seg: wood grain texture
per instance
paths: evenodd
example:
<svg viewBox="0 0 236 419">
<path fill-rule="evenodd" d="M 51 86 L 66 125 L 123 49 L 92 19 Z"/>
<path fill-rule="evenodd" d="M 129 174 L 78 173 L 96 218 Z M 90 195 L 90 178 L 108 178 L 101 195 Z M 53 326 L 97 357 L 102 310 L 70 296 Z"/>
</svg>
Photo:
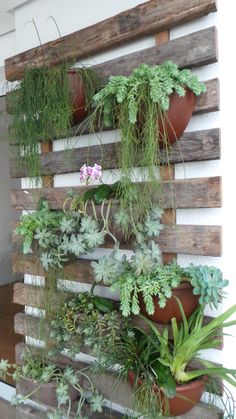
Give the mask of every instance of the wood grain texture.
<svg viewBox="0 0 236 419">
<path fill-rule="evenodd" d="M 118 167 L 119 143 L 105 144 L 102 148 L 98 145 L 94 146 L 77 148 L 71 152 L 60 151 L 48 153 L 40 156 L 41 174 L 45 175 L 60 174 L 78 172 L 85 161 L 90 165 L 101 164 L 104 170 L 109 169 L 114 169 Z M 175 143 L 169 153 L 168 158 L 170 164 L 185 162 L 212 160 L 220 159 L 220 132 L 218 128 L 184 133 L 178 142 Z M 27 171 L 19 167 L 15 159 L 12 159 L 10 169 L 12 178 L 26 177 L 28 175 Z M 167 157 L 163 151 L 161 160 L 164 165 L 167 160 Z"/>
<path fill-rule="evenodd" d="M 212 225 L 166 225 L 164 229 L 161 231 L 160 236 L 156 239 L 154 239 L 159 245 L 161 252 L 166 253 L 173 253 L 194 255 L 213 256 L 221 256 L 221 227 Z M 131 242 L 126 242 L 121 235 L 118 238 L 120 242 L 120 249 L 132 249 L 133 247 Z M 22 241 L 15 232 L 15 228 L 18 224 L 14 222 L 13 233 L 13 240 L 19 247 Z M 107 240 L 102 247 L 105 248 L 113 248 L 113 242 Z"/>
<path fill-rule="evenodd" d="M 84 283 L 93 283 L 93 279 L 92 270 L 89 260 L 77 260 L 65 265 L 61 279 L 67 279 L 73 281 Z M 41 264 L 38 258 L 31 255 L 24 255 L 16 252 L 13 256 L 13 272 L 18 272 L 27 274 L 32 275 L 45 276 L 46 273 Z"/>
<path fill-rule="evenodd" d="M 24 73 L 25 69 L 31 66 L 40 67 L 44 66 L 44 58 L 48 66 L 54 66 L 58 64 L 58 55 L 60 55 L 60 62 L 74 62 L 83 57 L 106 50 L 107 49 L 146 35 L 165 30 L 175 26 L 195 19 L 211 12 L 216 11 L 216 0 L 152 0 L 120 13 L 103 21 L 82 29 L 70 34 L 49 42 L 40 46 L 21 53 L 5 60 L 5 69 L 6 79 L 11 81 L 20 79 Z"/>
<path fill-rule="evenodd" d="M 210 27 L 172 40 L 164 44 L 158 45 L 134 52 L 105 62 L 92 67 L 102 82 L 106 83 L 107 79 L 112 75 L 128 75 L 143 62 L 151 66 L 159 64 L 170 59 L 177 64 L 181 68 L 186 68 L 198 67 L 212 63 L 217 61 L 217 41 L 216 28 L 214 27 Z"/>
<path fill-rule="evenodd" d="M 21 405 L 17 406 L 15 414 L 14 419 L 46 419 L 45 412 L 35 407 L 25 404 L 27 405 Z M 122 419 L 124 418 L 123 414 L 106 407 L 104 407 L 102 413 L 95 412 L 92 417 L 94 419 Z M 76 401 L 72 403 L 71 414 L 67 419 L 74 419 L 77 407 Z M 89 404 L 85 403 L 83 407 L 82 412 L 84 416 L 82 417 L 88 417 L 90 410 Z M 19 384 L 17 387 L 17 393 L 21 394 L 22 388 Z M 47 412 L 53 412 L 53 409 L 49 406 L 43 406 L 47 408 Z M 4 417 L 4 419 L 12 419 L 9 417 Z M 67 412 L 65 410 L 64 413 L 66 416 Z"/>
<path fill-rule="evenodd" d="M 221 177 L 209 177 L 205 178 L 199 178 L 168 181 L 163 181 L 162 183 L 161 204 L 163 208 L 212 208 L 221 207 Z M 25 189 L 13 189 L 11 192 L 11 201 L 13 209 L 18 210 L 26 209 L 29 210 L 36 210 L 39 199 L 42 197 L 46 198 L 51 209 L 62 209 L 64 201 L 68 196 L 68 187 L 57 187 L 53 188 Z M 74 187 L 73 189 L 75 193 L 83 193 L 84 190 L 89 188 Z"/>
</svg>

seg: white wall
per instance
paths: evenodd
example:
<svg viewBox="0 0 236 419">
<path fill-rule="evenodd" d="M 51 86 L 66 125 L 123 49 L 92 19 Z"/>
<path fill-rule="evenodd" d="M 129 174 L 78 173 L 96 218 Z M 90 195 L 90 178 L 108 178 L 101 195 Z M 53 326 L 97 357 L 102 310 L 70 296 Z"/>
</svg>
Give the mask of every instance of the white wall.
<svg viewBox="0 0 236 419">
<path fill-rule="evenodd" d="M 229 0 L 225 2 L 219 2 L 219 12 L 212 14 L 188 24 L 182 25 L 170 31 L 171 39 L 190 33 L 209 26 L 216 25 L 219 30 L 220 63 L 207 66 L 194 70 L 203 81 L 208 79 L 221 76 L 221 111 L 193 117 L 187 129 L 189 131 L 208 128 L 221 127 L 222 131 L 222 161 L 216 161 L 196 163 L 188 163 L 184 165 L 176 165 L 176 178 L 223 175 L 223 197 L 224 207 L 219 209 L 177 210 L 177 222 L 184 224 L 208 224 L 223 225 L 223 256 L 218 258 L 199 256 L 178 255 L 178 259 L 181 264 L 186 265 L 191 261 L 198 264 L 202 263 L 219 266 L 230 281 L 229 294 L 228 298 L 224 303 L 224 307 L 234 303 L 234 297 L 236 289 L 235 272 L 233 261 L 234 255 L 234 212 L 234 174 L 232 169 L 235 165 L 234 112 L 234 96 L 231 92 L 234 81 L 235 68 L 233 64 L 233 32 L 235 36 L 234 22 L 236 7 L 235 0 Z M 39 30 L 42 43 L 59 37 L 54 24 L 48 17 L 53 16 L 58 23 L 62 36 L 92 24 L 143 2 L 136 0 L 121 0 L 117 2 L 106 0 L 100 0 L 98 4 L 91 0 L 70 0 L 66 2 L 62 0 L 35 0 L 26 3 L 15 11 L 15 22 L 16 34 L 15 53 L 22 52 L 39 44 L 33 25 L 25 23 L 34 18 Z M 154 45 L 154 38 L 150 36 L 143 39 L 101 54 L 91 57 L 89 62 L 96 63 L 136 50 Z M 234 349 L 236 345 L 235 329 L 233 333 L 234 337 L 225 341 L 224 351 L 208 351 L 204 356 L 219 362 L 223 362 L 231 368 L 235 364 Z M 77 174 L 55 175 L 55 186 L 68 186 L 77 185 L 79 178 Z M 64 141 L 54 141 L 54 151 L 63 148 Z M 13 54 L 12 48 L 14 43 L 12 39 L 9 45 L 9 50 L 4 52 L 7 58 Z M 77 142 L 77 146 L 85 145 L 89 138 L 85 136 Z M 104 140 L 114 138 L 118 134 L 110 132 L 108 136 L 104 135 Z M 27 182 L 23 179 L 22 186 L 26 186 Z"/>
</svg>

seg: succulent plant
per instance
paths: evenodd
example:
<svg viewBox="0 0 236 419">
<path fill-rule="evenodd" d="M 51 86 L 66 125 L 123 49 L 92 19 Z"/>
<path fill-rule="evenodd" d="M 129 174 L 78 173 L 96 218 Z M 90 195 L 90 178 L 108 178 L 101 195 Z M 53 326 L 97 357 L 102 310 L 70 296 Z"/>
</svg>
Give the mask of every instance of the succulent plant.
<svg viewBox="0 0 236 419">
<path fill-rule="evenodd" d="M 221 289 L 228 285 L 228 280 L 223 279 L 222 273 L 219 269 L 215 267 L 203 266 L 195 266 L 191 263 L 185 270 L 186 274 L 190 276 L 192 285 L 195 289 L 193 291 L 194 295 L 200 295 L 199 302 L 201 304 L 206 304 L 208 303 L 216 308 L 217 308 L 224 294 Z"/>
</svg>

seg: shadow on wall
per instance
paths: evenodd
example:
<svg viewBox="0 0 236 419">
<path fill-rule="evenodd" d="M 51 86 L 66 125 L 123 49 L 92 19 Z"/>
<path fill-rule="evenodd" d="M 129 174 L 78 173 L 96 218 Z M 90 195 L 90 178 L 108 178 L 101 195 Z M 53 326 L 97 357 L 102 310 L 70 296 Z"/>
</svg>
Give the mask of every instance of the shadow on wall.
<svg viewBox="0 0 236 419">
<path fill-rule="evenodd" d="M 10 177 L 10 159 L 9 157 L 10 153 L 8 144 L 6 140 L 7 136 L 8 122 L 7 116 L 5 111 L 5 97 L 1 95 L 0 100 L 0 285 L 12 282 L 13 275 L 12 272 L 12 246 L 11 239 L 12 235 L 11 228 L 11 224 L 12 220 L 17 218 L 14 215 L 11 207 L 10 194 L 13 183 Z M 14 187 L 19 187 L 19 180 Z"/>
</svg>

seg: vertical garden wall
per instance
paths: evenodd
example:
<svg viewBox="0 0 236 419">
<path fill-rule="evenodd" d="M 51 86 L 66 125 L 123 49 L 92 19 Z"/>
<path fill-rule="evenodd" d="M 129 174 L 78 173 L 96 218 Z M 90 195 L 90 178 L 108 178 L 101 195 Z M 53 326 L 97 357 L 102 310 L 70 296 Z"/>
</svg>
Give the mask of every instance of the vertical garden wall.
<svg viewBox="0 0 236 419">
<path fill-rule="evenodd" d="M 6 78 L 10 81 L 21 80 L 25 69 L 33 66 L 42 67 L 45 61 L 53 69 L 58 63 L 58 50 L 60 50 L 60 60 L 70 62 L 78 62 L 82 60 L 93 62 L 92 56 L 99 53 L 110 52 L 113 58 L 91 66 L 103 82 L 111 75 L 129 75 L 133 69 L 143 63 L 151 65 L 161 64 L 164 60 L 172 60 L 181 68 L 199 69 L 217 62 L 217 36 L 215 27 L 205 24 L 205 28 L 178 36 L 178 27 L 217 10 L 214 0 L 197 1 L 150 1 L 101 22 L 24 52 L 6 60 L 5 65 Z M 162 180 L 164 213 L 163 220 L 165 226 L 156 240 L 166 261 L 170 260 L 177 254 L 180 261 L 202 260 L 206 257 L 219 259 L 221 255 L 221 226 L 199 222 L 193 223 L 179 222 L 182 210 L 212 209 L 221 207 L 221 176 L 208 176 L 207 164 L 220 159 L 220 132 L 218 126 L 206 127 L 203 118 L 203 126 L 196 123 L 196 115 L 212 115 L 219 110 L 219 81 L 215 78 L 205 80 L 207 92 L 196 98 L 193 121 L 169 153 L 167 167 L 165 153 L 163 152 L 160 171 Z M 41 197 L 47 198 L 51 210 L 61 210 L 69 189 L 73 188 L 78 193 L 83 190 L 79 183 L 79 170 L 85 163 L 90 165 L 101 164 L 104 171 L 103 180 L 108 183 L 113 181 L 112 173 L 119 170 L 120 141 L 110 125 L 102 134 L 99 126 L 96 134 L 91 134 L 85 124 L 74 127 L 75 139 L 71 138 L 75 148 L 71 154 L 64 150 L 66 142 L 62 139 L 50 140 L 41 144 L 40 169 L 42 177 L 41 187 L 29 188 L 26 180 L 22 180 L 22 189 L 12 190 L 12 204 L 15 210 L 35 210 Z M 13 264 L 14 272 L 25 274 L 25 282 L 15 284 L 14 302 L 26 306 L 25 313 L 16 315 L 15 322 L 15 331 L 27 337 L 27 342 L 34 346 L 40 344 L 40 309 L 44 308 L 41 296 L 43 287 L 50 279 L 35 255 L 24 255 L 18 250 L 14 253 Z M 114 373 L 109 372 L 95 379 L 96 386 L 106 399 L 114 401 L 112 417 L 121 417 L 122 408 L 131 407 L 131 388 L 127 383 L 123 383 L 114 391 L 112 384 L 114 380 Z M 89 288 L 94 279 L 89 259 L 78 258 L 65 266 L 63 272 L 64 286 L 78 293 Z M 200 402 L 188 416 L 196 418 L 219 418 L 219 409 L 208 409 Z M 132 42 L 138 42 L 146 37 L 150 40 L 148 47 L 120 56 L 115 50 L 130 43 L 132 52 Z M 13 178 L 27 178 L 28 172 L 12 159 L 11 172 Z M 60 356 L 56 359 L 59 364 L 70 364 L 81 369 L 81 359 L 86 363 L 89 359 L 86 355 L 76 361 Z M 193 162 L 203 168 L 199 177 L 188 175 L 189 167 Z M 110 245 L 109 240 L 93 254 L 93 260 L 108 252 Z M 121 245 L 123 253 L 132 251 L 132 243 L 126 240 Z M 100 295 L 112 296 L 101 282 L 98 291 Z M 16 355 L 19 363 L 24 346 L 21 344 L 16 347 Z M 19 237 L 15 232 L 14 226 L 13 240 L 19 250 Z M 210 310 L 205 317 L 205 322 L 209 323 L 213 315 Z M 181 175 L 182 167 L 186 167 L 186 175 Z M 144 326 L 142 321 L 133 319 L 140 326 Z M 95 417 L 106 417 L 103 413 Z M 113 298 L 118 298 L 116 293 Z"/>
</svg>

